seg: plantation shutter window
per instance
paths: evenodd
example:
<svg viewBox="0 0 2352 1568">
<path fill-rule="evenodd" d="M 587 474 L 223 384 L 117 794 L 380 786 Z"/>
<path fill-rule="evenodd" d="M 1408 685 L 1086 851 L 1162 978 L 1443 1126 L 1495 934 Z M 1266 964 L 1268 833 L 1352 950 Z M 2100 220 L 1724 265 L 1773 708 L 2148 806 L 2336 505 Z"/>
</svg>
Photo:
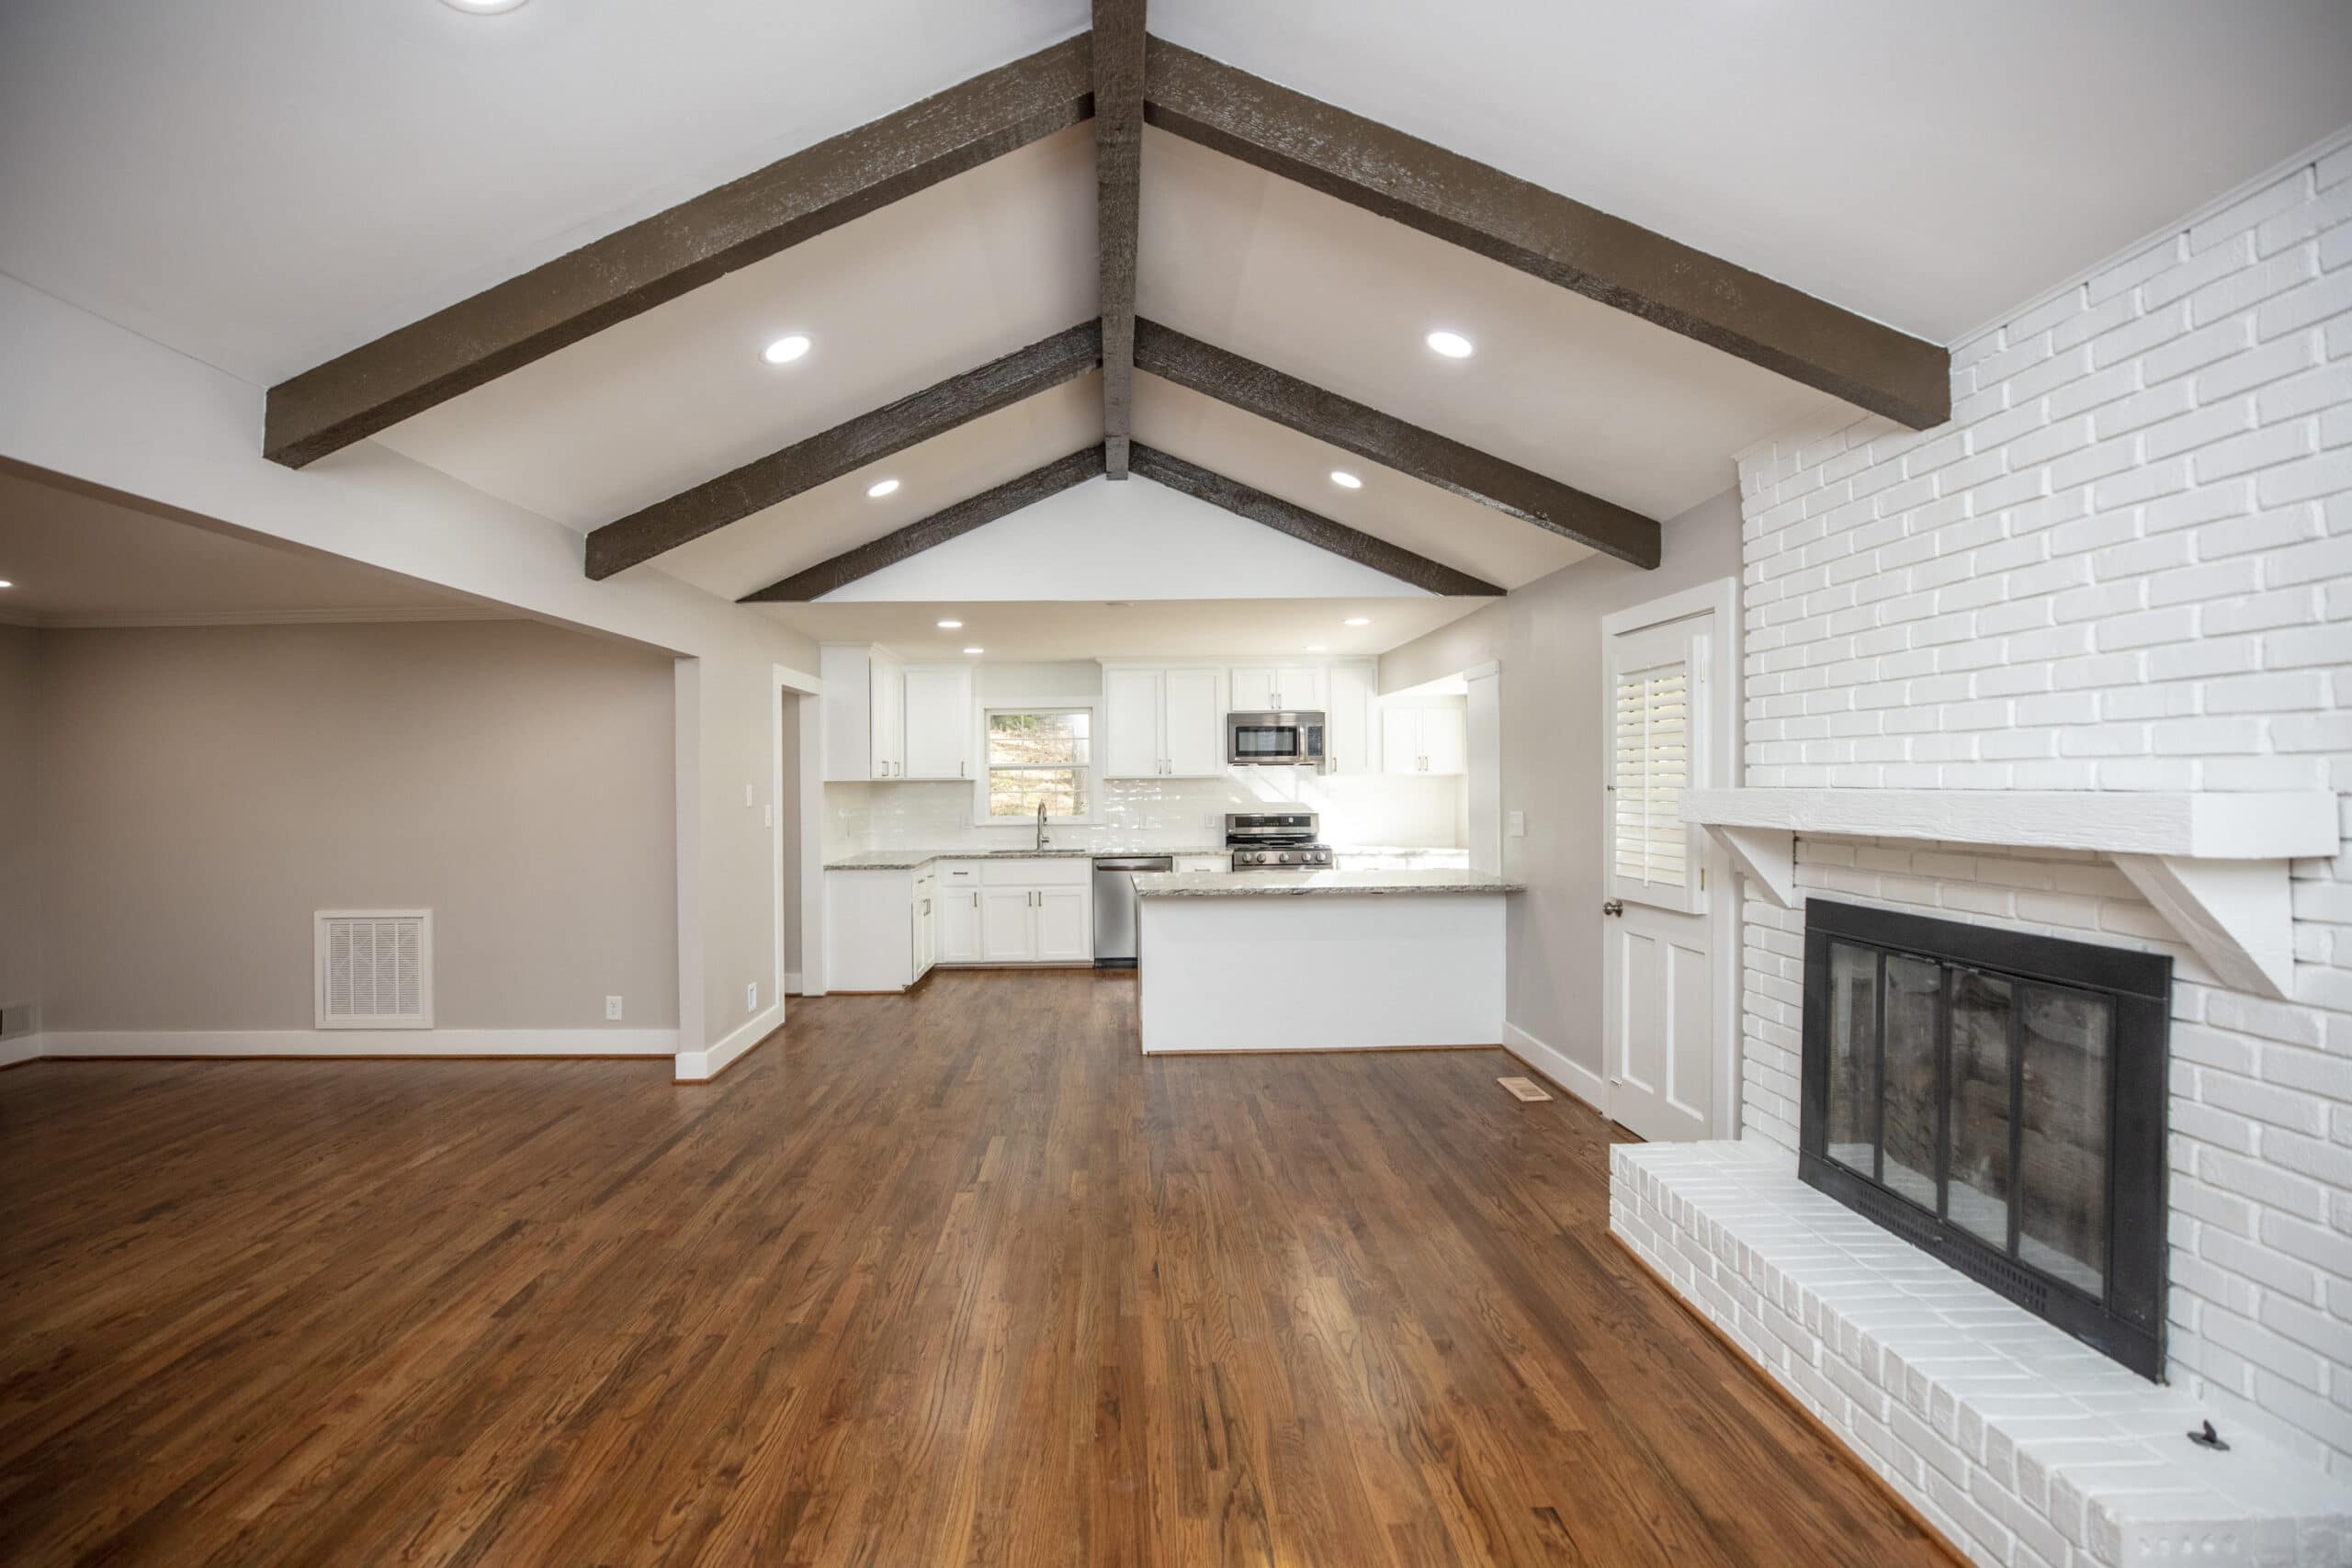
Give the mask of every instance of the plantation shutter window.
<svg viewBox="0 0 2352 1568">
<path fill-rule="evenodd" d="M 1694 829 L 1682 818 L 1681 797 L 1695 775 L 1702 727 L 1700 702 L 1703 651 L 1693 622 L 1651 626 L 1611 638 L 1610 680 L 1611 695 L 1608 795 L 1611 886 L 1612 897 L 1691 912 L 1700 908 L 1702 859 L 1693 846 Z"/>
</svg>

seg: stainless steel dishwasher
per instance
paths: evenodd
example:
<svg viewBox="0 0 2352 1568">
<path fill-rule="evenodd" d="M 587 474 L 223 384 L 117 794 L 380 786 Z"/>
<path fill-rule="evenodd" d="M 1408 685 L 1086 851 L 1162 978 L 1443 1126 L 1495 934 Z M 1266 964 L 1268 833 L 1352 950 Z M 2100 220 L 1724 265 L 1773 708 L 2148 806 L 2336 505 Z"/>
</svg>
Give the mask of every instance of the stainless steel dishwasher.
<svg viewBox="0 0 2352 1568">
<path fill-rule="evenodd" d="M 1166 873 L 1173 870 L 1173 858 L 1166 855 L 1099 857 L 1092 861 L 1092 892 L 1095 964 L 1098 967 L 1135 967 L 1137 961 L 1136 894 L 1132 877 L 1138 873 Z"/>
</svg>

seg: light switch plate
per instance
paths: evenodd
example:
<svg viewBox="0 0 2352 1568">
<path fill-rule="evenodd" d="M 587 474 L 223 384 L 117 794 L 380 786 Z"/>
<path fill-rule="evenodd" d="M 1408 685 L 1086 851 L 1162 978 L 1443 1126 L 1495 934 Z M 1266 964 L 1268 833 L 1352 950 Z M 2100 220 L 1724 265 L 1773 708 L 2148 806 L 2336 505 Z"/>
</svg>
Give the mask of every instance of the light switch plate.
<svg viewBox="0 0 2352 1568">
<path fill-rule="evenodd" d="M 1526 821 L 1525 813 L 1521 810 L 1511 810 L 1507 813 L 1508 835 L 1514 838 L 1524 838 L 1526 829 Z"/>
<path fill-rule="evenodd" d="M 758 986 L 755 981 L 747 985 L 746 991 L 746 1000 L 747 1013 L 756 1013 L 758 1010 Z"/>
</svg>

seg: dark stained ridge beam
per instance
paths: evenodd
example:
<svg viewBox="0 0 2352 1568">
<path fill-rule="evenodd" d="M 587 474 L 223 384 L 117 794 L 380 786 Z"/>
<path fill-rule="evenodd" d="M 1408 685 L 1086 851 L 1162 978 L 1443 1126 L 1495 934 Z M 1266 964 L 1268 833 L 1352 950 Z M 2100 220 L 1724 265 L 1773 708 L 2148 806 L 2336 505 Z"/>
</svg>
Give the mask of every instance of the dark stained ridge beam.
<svg viewBox="0 0 2352 1568">
<path fill-rule="evenodd" d="M 1110 479 L 1122 481 L 1127 475 L 1131 431 L 1133 353 L 1146 43 L 1145 0 L 1092 0 L 1092 52 L 1097 159 L 1101 315 L 1102 325 L 1106 471 Z"/>
<path fill-rule="evenodd" d="M 269 459 L 298 468 L 710 281 L 1087 118 L 1093 109 L 1091 39 L 1081 34 L 818 144 L 629 226 L 400 329 L 270 389 L 263 445 Z"/>
<path fill-rule="evenodd" d="M 1140 443 L 1131 446 L 1133 472 L 1234 513 L 1428 592 L 1444 596 L 1492 597 L 1504 595 L 1505 589 Z"/>
<path fill-rule="evenodd" d="M 740 603 L 804 603 L 813 601 L 847 584 L 959 536 L 1105 472 L 1103 447 L 1093 445 L 744 596 Z"/>
<path fill-rule="evenodd" d="M 1089 321 L 862 415 L 592 531 L 586 539 L 586 576 L 600 581 L 838 477 L 1083 375 L 1100 363 L 1100 323 Z"/>
<path fill-rule="evenodd" d="M 1661 554 L 1659 524 L 1639 513 L 1157 323 L 1137 321 L 1136 367 L 1644 568 L 1656 568 Z"/>
<path fill-rule="evenodd" d="M 1155 38 L 1148 45 L 1146 122 L 1645 319 L 1918 430 L 1950 419 L 1949 351 L 1459 154 Z"/>
</svg>

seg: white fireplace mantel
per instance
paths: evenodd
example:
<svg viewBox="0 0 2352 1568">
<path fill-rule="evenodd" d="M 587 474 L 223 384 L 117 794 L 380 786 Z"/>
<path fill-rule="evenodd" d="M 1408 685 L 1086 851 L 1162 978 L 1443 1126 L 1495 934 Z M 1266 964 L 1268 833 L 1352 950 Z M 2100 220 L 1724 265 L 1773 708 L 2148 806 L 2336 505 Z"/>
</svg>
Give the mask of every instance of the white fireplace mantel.
<svg viewBox="0 0 2352 1568">
<path fill-rule="evenodd" d="M 2337 797 L 2333 792 L 2261 793 L 1738 788 L 1688 790 L 1681 798 L 1684 819 L 1704 826 L 1764 896 L 1787 908 L 1802 900 L 1794 877 L 1794 840 L 1801 833 L 1855 835 L 2018 848 L 2064 849 L 2104 853 L 2226 984 L 2279 999 L 2291 992 L 2293 961 L 2289 862 L 2338 853 Z"/>
</svg>

